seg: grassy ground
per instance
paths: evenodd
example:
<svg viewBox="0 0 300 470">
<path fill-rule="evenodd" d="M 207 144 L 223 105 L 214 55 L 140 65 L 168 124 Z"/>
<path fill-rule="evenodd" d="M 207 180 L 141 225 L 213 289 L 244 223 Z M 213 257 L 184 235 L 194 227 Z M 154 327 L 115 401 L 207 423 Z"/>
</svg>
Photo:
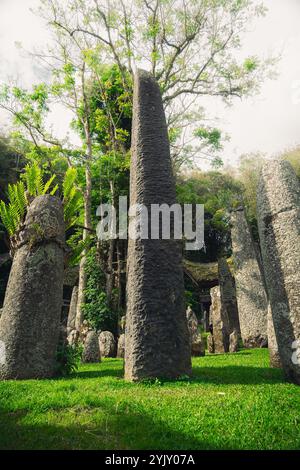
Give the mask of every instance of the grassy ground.
<svg viewBox="0 0 300 470">
<path fill-rule="evenodd" d="M 201 449 L 300 449 L 300 387 L 284 382 L 281 371 L 268 368 L 268 350 L 246 350 L 236 354 L 214 355 L 194 359 L 194 377 L 187 381 L 140 384 L 125 383 L 122 378 L 122 361 L 118 359 L 104 360 L 101 364 L 81 366 L 79 372 L 66 379 L 16 382 L 12 381 L 0 383 L 0 449 L 158 449 L 190 450 Z"/>
</svg>

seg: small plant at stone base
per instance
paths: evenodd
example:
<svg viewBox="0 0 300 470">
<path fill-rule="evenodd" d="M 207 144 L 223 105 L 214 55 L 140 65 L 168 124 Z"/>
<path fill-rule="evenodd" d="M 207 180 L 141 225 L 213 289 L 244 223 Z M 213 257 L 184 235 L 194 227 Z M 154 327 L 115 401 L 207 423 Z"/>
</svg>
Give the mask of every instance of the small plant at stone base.
<svg viewBox="0 0 300 470">
<path fill-rule="evenodd" d="M 56 358 L 57 362 L 57 376 L 67 376 L 77 371 L 80 364 L 82 354 L 83 350 L 83 344 L 79 343 L 75 345 L 70 345 L 66 343 L 59 345 Z"/>
</svg>

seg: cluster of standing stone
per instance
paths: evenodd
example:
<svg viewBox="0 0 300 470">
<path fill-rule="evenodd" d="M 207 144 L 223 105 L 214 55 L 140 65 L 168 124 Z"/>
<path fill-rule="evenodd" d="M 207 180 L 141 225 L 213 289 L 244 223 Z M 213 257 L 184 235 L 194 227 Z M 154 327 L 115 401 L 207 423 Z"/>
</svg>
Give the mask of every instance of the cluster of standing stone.
<svg viewBox="0 0 300 470">
<path fill-rule="evenodd" d="M 132 381 L 161 377 L 172 379 L 191 374 L 191 356 L 204 356 L 205 348 L 197 317 L 190 307 L 185 311 L 181 245 L 174 239 L 129 238 L 128 250 L 127 311 L 121 322 L 118 339 L 109 331 L 95 332 L 84 319 L 78 319 L 78 286 L 73 289 L 66 328 L 61 326 L 61 314 L 63 291 L 65 237 L 63 207 L 60 198 L 44 194 L 34 199 L 28 209 L 25 221 L 17 236 L 16 248 L 0 320 L 0 379 L 50 378 L 56 374 L 58 346 L 67 342 L 71 345 L 83 344 L 82 363 L 99 363 L 102 357 L 119 357 L 125 359 L 125 378 Z M 300 184 L 292 166 L 284 160 L 269 161 L 262 169 L 257 192 L 257 212 L 260 246 L 255 245 L 243 207 L 234 210 L 231 215 L 233 269 L 225 258 L 218 259 L 218 286 L 211 288 L 210 331 L 206 341 L 209 353 L 237 352 L 241 340 L 245 348 L 269 347 L 271 367 L 282 367 L 287 378 L 300 386 Z M 130 193 L 131 205 L 143 204 L 149 210 L 152 203 L 173 205 L 176 201 L 166 121 L 158 84 L 149 73 L 139 71 L 135 76 L 134 94 Z M 137 214 L 133 219 L 136 224 L 140 222 Z"/>
</svg>

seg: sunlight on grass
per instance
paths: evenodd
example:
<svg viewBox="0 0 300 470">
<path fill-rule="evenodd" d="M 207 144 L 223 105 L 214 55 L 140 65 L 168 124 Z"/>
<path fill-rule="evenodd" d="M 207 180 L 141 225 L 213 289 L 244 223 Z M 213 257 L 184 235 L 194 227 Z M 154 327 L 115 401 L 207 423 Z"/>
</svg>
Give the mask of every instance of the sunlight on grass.
<svg viewBox="0 0 300 470">
<path fill-rule="evenodd" d="M 0 382 L 0 449 L 172 449 L 176 450 L 201 449 L 298 449 L 300 445 L 300 398 L 299 387 L 284 381 L 280 370 L 268 368 L 268 350 L 247 350 L 235 354 L 211 355 L 193 360 L 193 377 L 188 380 L 135 384 L 125 382 L 122 377 L 123 364 L 121 359 L 106 359 L 100 364 L 82 365 L 77 373 L 65 379 Z"/>
</svg>

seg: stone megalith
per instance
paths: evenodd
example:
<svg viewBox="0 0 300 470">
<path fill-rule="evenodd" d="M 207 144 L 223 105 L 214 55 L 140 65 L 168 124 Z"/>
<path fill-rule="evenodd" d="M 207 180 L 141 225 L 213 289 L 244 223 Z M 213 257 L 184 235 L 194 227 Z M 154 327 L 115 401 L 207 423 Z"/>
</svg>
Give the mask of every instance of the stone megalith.
<svg viewBox="0 0 300 470">
<path fill-rule="evenodd" d="M 228 321 L 228 327 L 231 334 L 235 330 L 240 336 L 240 328 L 238 312 L 238 308 L 236 294 L 235 282 L 233 276 L 230 271 L 226 258 L 220 258 L 218 261 L 218 274 L 220 290 L 222 308 L 226 311 L 226 317 Z"/>
<path fill-rule="evenodd" d="M 276 336 L 275 333 L 273 319 L 272 314 L 271 305 L 269 302 L 268 309 L 268 315 L 267 319 L 268 323 L 268 345 L 270 361 L 270 366 L 276 368 L 281 368 L 281 363 Z"/>
<path fill-rule="evenodd" d="M 125 334 L 121 334 L 119 337 L 118 341 L 117 352 L 117 357 L 120 358 L 124 358 L 125 352 Z"/>
<path fill-rule="evenodd" d="M 101 357 L 115 357 L 116 355 L 116 344 L 114 336 L 110 331 L 102 331 L 99 335 L 99 345 L 100 349 Z"/>
<path fill-rule="evenodd" d="M 237 331 L 237 330 L 234 329 L 230 334 L 229 339 L 229 352 L 233 353 L 238 351 L 239 345 L 239 335 Z"/>
<path fill-rule="evenodd" d="M 97 332 L 93 330 L 89 330 L 86 335 L 86 336 L 83 349 L 82 360 L 83 363 L 97 363 L 101 361 L 101 356 L 100 352 L 98 336 Z"/>
<path fill-rule="evenodd" d="M 64 257 L 64 244 L 65 232 L 62 202 L 56 197 L 48 195 L 36 197 L 29 207 L 25 222 L 19 234 L 17 248 L 13 261 L 5 297 L 3 311 L 0 322 L 0 341 L 3 353 L 0 358 L 0 379 L 23 379 L 52 377 L 55 373 L 56 367 L 56 354 L 59 340 L 61 312 L 63 296 Z"/>
<path fill-rule="evenodd" d="M 78 288 L 79 287 L 75 286 L 72 291 L 71 301 L 70 304 L 68 316 L 67 327 L 67 334 L 69 335 L 72 331 L 76 329 L 75 327 L 76 315 L 77 308 L 78 294 Z"/>
<path fill-rule="evenodd" d="M 259 267 L 257 255 L 251 233 L 243 209 L 239 208 L 231 213 L 231 234 L 233 255 L 237 298 L 240 328 L 243 343 L 245 348 L 265 347 L 267 344 L 267 307 L 268 303 L 264 285 L 264 281 Z"/>
<path fill-rule="evenodd" d="M 192 356 L 204 356 L 205 354 L 205 348 L 204 343 L 202 339 L 201 334 L 198 330 L 199 330 L 199 323 L 197 318 L 196 315 L 191 308 L 192 307 L 188 307 L 186 311 L 189 333 L 190 337 L 191 351 Z"/>
<path fill-rule="evenodd" d="M 221 300 L 221 294 L 220 287 L 216 286 L 210 290 L 211 298 L 210 316 L 213 330 L 214 350 L 215 353 L 223 353 L 229 351 L 229 337 L 230 333 L 229 328 L 227 314 L 226 310 L 223 307 Z"/>
<path fill-rule="evenodd" d="M 300 217 L 300 186 L 298 178 L 289 162 L 282 160 L 273 160 L 266 163 L 261 172 L 258 188 L 257 199 L 258 223 L 265 277 L 272 313 L 279 354 L 284 372 L 287 378 L 300 385 L 300 361 L 296 356 L 300 349 Z"/>
<path fill-rule="evenodd" d="M 174 378 L 191 374 L 191 356 L 189 336 L 185 311 L 183 272 L 182 263 L 182 247 L 179 241 L 172 239 L 163 239 L 160 235 L 157 239 L 134 239 L 130 237 L 128 247 L 128 258 L 127 307 L 125 332 L 126 338 L 125 361 L 125 378 L 134 381 L 142 379 L 159 377 Z M 152 204 L 172 206 L 176 201 L 175 184 L 172 169 L 167 128 L 159 85 L 148 72 L 138 71 L 135 77 L 134 91 L 130 197 L 131 206 L 143 204 L 147 209 L 150 217 Z M 130 223 L 138 223 L 138 217 L 131 217 Z"/>
<path fill-rule="evenodd" d="M 214 341 L 212 333 L 208 333 L 207 340 L 207 348 L 209 353 L 214 353 L 215 351 L 214 345 Z"/>
</svg>

